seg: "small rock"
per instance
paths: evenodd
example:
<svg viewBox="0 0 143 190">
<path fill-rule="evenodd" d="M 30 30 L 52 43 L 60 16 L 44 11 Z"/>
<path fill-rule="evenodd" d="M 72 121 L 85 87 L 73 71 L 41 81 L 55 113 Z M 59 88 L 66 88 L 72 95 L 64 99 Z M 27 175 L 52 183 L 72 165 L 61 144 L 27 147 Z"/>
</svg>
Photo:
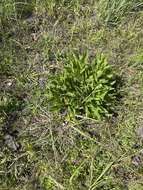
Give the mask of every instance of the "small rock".
<svg viewBox="0 0 143 190">
<path fill-rule="evenodd" d="M 46 79 L 42 77 L 40 77 L 39 80 L 39 86 L 42 88 L 44 88 L 46 83 Z"/>
<path fill-rule="evenodd" d="M 26 21 L 29 25 L 30 24 L 34 23 L 35 18 L 33 14 L 29 15 L 26 19 L 25 17 L 25 23 Z"/>
<path fill-rule="evenodd" d="M 132 159 L 132 164 L 136 166 L 140 166 L 141 164 L 141 160 L 140 156 L 133 156 Z"/>
<path fill-rule="evenodd" d="M 18 151 L 16 150 L 20 147 L 19 146 L 17 142 L 16 143 L 14 137 L 8 134 L 7 135 L 6 134 L 4 138 L 5 142 L 5 145 L 6 143 L 7 147 L 14 151 Z"/>
<path fill-rule="evenodd" d="M 142 139 L 143 139 L 143 127 L 139 127 L 136 131 L 137 135 Z"/>
<path fill-rule="evenodd" d="M 8 87 L 12 86 L 12 81 L 8 81 L 7 84 Z"/>
<path fill-rule="evenodd" d="M 141 155 L 143 155 L 143 149 L 141 149 L 140 152 Z"/>
</svg>

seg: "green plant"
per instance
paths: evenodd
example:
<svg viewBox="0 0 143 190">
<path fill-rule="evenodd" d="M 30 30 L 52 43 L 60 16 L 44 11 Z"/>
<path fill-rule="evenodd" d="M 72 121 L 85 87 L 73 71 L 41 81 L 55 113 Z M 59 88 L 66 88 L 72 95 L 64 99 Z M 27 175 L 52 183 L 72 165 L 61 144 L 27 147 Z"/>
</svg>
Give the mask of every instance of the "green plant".
<svg viewBox="0 0 143 190">
<path fill-rule="evenodd" d="M 132 59 L 131 62 L 132 63 L 134 67 L 141 66 L 142 68 L 143 62 L 143 50 L 142 49 L 138 52 L 136 52 L 138 53 L 131 58 Z"/>
<path fill-rule="evenodd" d="M 15 11 L 14 0 L 9 0 L 5 1 L 3 0 L 0 2 L 0 20 L 3 19 L 8 19 L 12 17 L 15 17 Z"/>
<path fill-rule="evenodd" d="M 99 16 L 105 23 L 105 24 L 109 25 L 113 25 L 114 26 L 118 24 L 124 16 L 131 12 L 134 12 L 139 10 L 142 9 L 143 5 L 142 1 L 140 0 L 117 0 L 100 0 L 98 6 L 99 12 Z"/>
<path fill-rule="evenodd" d="M 81 116 L 88 117 L 100 120 L 102 116 L 108 116 L 112 112 L 113 106 L 115 100 L 116 92 L 115 85 L 116 81 L 114 78 L 114 74 L 111 66 L 107 62 L 106 58 L 103 56 L 97 56 L 90 64 L 87 54 L 77 56 L 73 54 L 67 58 L 67 63 L 64 67 L 62 71 L 55 75 L 49 77 L 48 95 L 48 99 L 49 105 L 51 110 L 58 111 L 63 112 L 61 111 L 67 112 L 67 114 L 70 118 L 74 118 L 76 115 Z"/>
<path fill-rule="evenodd" d="M 0 95 L 0 113 L 3 112 L 7 113 L 12 112 L 19 108 L 20 104 L 20 103 L 16 98 L 6 94 L 7 95 Z"/>
</svg>

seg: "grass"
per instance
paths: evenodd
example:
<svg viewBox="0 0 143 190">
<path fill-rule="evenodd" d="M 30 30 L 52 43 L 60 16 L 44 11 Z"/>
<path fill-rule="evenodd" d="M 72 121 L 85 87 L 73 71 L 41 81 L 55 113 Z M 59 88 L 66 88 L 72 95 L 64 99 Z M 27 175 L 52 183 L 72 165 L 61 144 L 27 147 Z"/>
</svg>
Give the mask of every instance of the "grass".
<svg viewBox="0 0 143 190">
<path fill-rule="evenodd" d="M 130 15 L 135 12 L 140 11 L 142 9 L 143 5 L 142 1 L 134 0 L 136 1 L 130 0 L 118 0 L 120 1 L 112 0 L 113 1 L 107 0 L 103 0 L 99 1 L 99 16 L 104 23 L 110 26 L 116 26 L 121 20 L 122 19 L 128 14 L 130 14 Z"/>
<path fill-rule="evenodd" d="M 61 189 L 70 190 L 127 190 L 142 189 L 143 170 L 142 145 L 143 95 L 143 8 L 142 1 L 123 0 L 115 1 L 104 1 L 80 0 L 66 1 L 47 0 L 39 1 L 32 0 L 18 1 L 11 0 L 0 2 L 0 146 L 0 190 L 36 190 L 40 189 L 47 190 Z M 117 74 L 119 77 L 116 82 L 120 88 L 115 89 L 118 91 L 117 101 L 114 107 L 114 114 L 110 117 L 101 117 L 101 121 L 97 121 L 97 118 L 81 112 L 76 112 L 80 117 L 68 120 L 65 113 L 51 112 L 48 108 L 47 104 L 49 95 L 48 91 L 52 76 L 53 80 L 60 82 L 59 73 L 65 73 L 67 63 L 72 62 L 71 52 L 75 52 L 75 55 L 84 55 L 88 51 L 88 63 L 84 65 L 89 65 L 99 55 L 103 54 L 111 70 L 111 75 Z M 78 70 L 76 74 L 71 72 L 67 74 L 67 78 L 71 77 L 74 80 L 80 76 Z M 70 85 L 66 85 L 66 93 L 68 93 Z M 82 92 L 87 87 L 82 83 Z M 55 102 L 60 101 L 59 97 L 61 93 L 59 93 Z M 77 91 L 72 91 L 74 96 L 77 97 Z M 53 96 L 55 99 L 55 90 L 57 87 L 55 85 Z M 93 72 L 98 72 L 95 67 Z M 80 61 L 77 56 L 76 60 Z M 112 84 L 108 81 L 109 86 Z M 74 88 L 78 84 L 74 84 Z M 78 107 L 79 103 L 75 105 Z"/>
</svg>

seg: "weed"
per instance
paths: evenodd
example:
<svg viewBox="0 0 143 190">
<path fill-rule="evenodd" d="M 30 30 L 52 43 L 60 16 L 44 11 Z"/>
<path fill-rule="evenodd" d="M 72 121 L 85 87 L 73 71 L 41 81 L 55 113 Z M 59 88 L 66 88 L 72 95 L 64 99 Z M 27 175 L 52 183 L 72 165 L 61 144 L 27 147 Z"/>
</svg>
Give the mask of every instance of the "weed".
<svg viewBox="0 0 143 190">
<path fill-rule="evenodd" d="M 100 120 L 102 116 L 108 116 L 113 110 L 113 105 L 115 102 L 116 91 L 115 86 L 116 82 L 114 78 L 115 77 L 111 66 L 108 64 L 106 59 L 102 56 L 97 56 L 90 64 L 89 62 L 87 54 L 81 56 L 77 56 L 74 54 L 67 59 L 67 63 L 64 67 L 63 71 L 53 76 L 49 77 L 49 85 L 48 89 L 49 95 L 48 99 L 51 110 L 61 111 L 67 112 L 68 116 L 72 118 L 78 115 L 84 115 L 84 116 Z"/>
</svg>

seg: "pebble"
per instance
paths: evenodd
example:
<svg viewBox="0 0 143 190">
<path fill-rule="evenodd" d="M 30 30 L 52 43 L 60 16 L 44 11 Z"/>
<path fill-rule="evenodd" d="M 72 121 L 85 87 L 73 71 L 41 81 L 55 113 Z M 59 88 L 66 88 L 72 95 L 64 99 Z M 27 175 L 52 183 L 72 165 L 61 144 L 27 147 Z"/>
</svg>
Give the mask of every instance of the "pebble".
<svg viewBox="0 0 143 190">
<path fill-rule="evenodd" d="M 142 139 L 143 139 L 143 127 L 139 127 L 136 131 L 137 135 Z"/>
<path fill-rule="evenodd" d="M 19 146 L 15 141 L 14 137 L 8 134 L 6 135 L 5 135 L 4 139 L 5 141 L 5 145 L 6 143 L 7 147 L 14 151 L 16 151 L 17 150 Z"/>
</svg>

